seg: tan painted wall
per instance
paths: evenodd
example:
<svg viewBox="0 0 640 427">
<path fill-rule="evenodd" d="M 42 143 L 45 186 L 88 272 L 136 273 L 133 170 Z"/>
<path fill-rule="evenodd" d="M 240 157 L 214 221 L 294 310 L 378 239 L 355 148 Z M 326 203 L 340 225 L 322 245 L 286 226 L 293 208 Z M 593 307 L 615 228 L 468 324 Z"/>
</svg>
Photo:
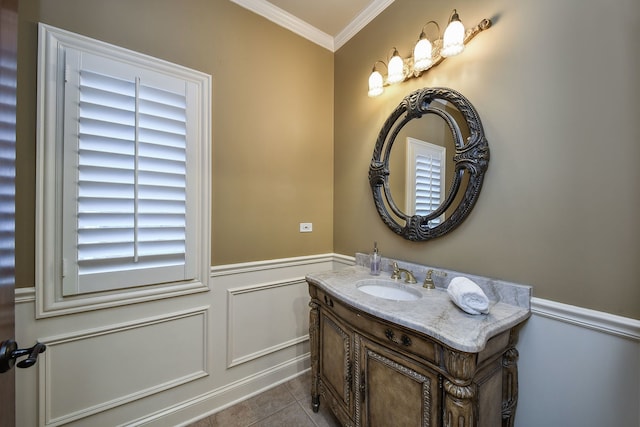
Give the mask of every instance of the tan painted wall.
<svg viewBox="0 0 640 427">
<path fill-rule="evenodd" d="M 640 129 L 638 125 L 640 85 L 636 70 L 640 69 L 640 4 L 635 0 L 606 1 L 500 0 L 460 0 L 455 4 L 465 25 L 475 25 L 483 18 L 492 18 L 495 26 L 474 38 L 462 56 L 451 58 L 422 77 L 395 87 L 376 99 L 366 97 L 367 78 L 374 60 L 384 59 L 393 45 L 407 55 L 423 26 L 431 18 L 444 23 L 452 9 L 449 1 L 398 0 L 335 54 L 335 207 L 334 252 L 350 255 L 357 251 L 369 251 L 375 239 L 383 255 L 534 285 L 534 296 L 640 319 Z M 404 95 L 419 87 L 444 86 L 459 90 L 475 105 L 482 119 L 491 150 L 490 165 L 478 203 L 465 223 L 449 235 L 431 242 L 415 243 L 405 241 L 388 230 L 376 213 L 366 178 L 375 140 L 384 120 Z"/>
<path fill-rule="evenodd" d="M 193 68 L 213 76 L 213 184 L 212 265 L 307 255 L 332 252 L 333 224 L 333 54 L 326 50 L 226 0 L 21 0 L 20 5 L 18 148 L 17 246 L 17 286 L 33 286 L 35 183 L 35 146 L 37 21 L 42 22 Z M 299 234 L 299 222 L 313 222 L 313 233 Z"/>
<path fill-rule="evenodd" d="M 553 1 L 461 0 L 456 4 L 467 26 L 491 16 L 495 26 L 472 41 L 463 56 L 449 59 L 421 78 L 393 88 L 376 100 L 366 97 L 366 80 L 374 61 L 385 56 L 394 44 L 406 54 L 426 20 L 446 21 L 452 5 L 447 1 L 398 0 L 335 55 L 225 0 L 45 0 L 21 0 L 18 106 L 17 286 L 33 286 L 35 170 L 36 21 L 43 22 L 166 59 L 213 75 L 213 212 L 212 261 L 213 265 L 330 252 L 348 254 L 368 250 L 376 239 L 384 255 L 532 284 L 535 296 L 640 319 L 640 191 L 638 107 L 639 83 L 635 71 L 639 69 L 638 36 L 640 5 L 634 0 L 592 0 L 587 8 L 582 0 Z M 376 215 L 366 177 L 375 138 L 383 121 L 406 93 L 423 86 L 449 86 L 464 93 L 479 110 L 491 148 L 491 161 L 480 200 L 467 221 L 450 235 L 427 243 L 409 243 L 390 232 Z M 298 234 L 298 222 L 314 222 L 314 233 Z"/>
</svg>

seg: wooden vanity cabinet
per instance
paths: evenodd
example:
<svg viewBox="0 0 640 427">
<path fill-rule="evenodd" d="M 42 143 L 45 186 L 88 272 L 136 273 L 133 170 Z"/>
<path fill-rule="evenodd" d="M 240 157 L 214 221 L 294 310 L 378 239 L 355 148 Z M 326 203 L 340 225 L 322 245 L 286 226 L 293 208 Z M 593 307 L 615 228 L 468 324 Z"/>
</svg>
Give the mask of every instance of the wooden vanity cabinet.
<svg viewBox="0 0 640 427">
<path fill-rule="evenodd" d="M 310 335 L 312 382 L 311 390 L 313 410 L 318 411 L 320 404 L 327 405 L 343 426 L 364 426 L 481 427 L 512 426 L 517 398 L 517 352 L 514 346 L 518 334 L 514 330 L 506 331 L 490 339 L 484 349 L 478 353 L 462 352 L 451 348 L 421 333 L 386 321 L 357 309 L 326 293 L 313 283 L 309 283 L 310 301 Z"/>
</svg>

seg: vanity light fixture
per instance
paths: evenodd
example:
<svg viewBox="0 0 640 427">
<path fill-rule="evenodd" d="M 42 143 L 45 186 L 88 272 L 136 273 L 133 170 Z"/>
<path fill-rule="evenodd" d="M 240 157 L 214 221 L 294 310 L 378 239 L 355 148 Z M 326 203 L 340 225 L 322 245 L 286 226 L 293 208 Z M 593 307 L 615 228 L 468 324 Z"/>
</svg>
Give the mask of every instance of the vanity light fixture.
<svg viewBox="0 0 640 427">
<path fill-rule="evenodd" d="M 427 22 L 421 31 L 411 57 L 407 58 L 402 58 L 395 47 L 388 64 L 381 60 L 375 61 L 369 80 L 369 86 L 368 97 L 375 97 L 382 94 L 385 86 L 402 82 L 408 79 L 419 77 L 425 71 L 437 65 L 446 58 L 460 54 L 468 42 L 480 32 L 489 28 L 492 24 L 490 19 L 483 19 L 478 25 L 466 31 L 455 8 L 450 16 L 448 25 L 440 39 L 440 26 L 434 21 Z M 429 24 L 434 24 L 437 29 L 437 37 L 432 41 L 427 37 L 425 30 Z M 385 80 L 382 74 L 375 67 L 380 63 L 387 67 L 387 76 Z"/>
</svg>

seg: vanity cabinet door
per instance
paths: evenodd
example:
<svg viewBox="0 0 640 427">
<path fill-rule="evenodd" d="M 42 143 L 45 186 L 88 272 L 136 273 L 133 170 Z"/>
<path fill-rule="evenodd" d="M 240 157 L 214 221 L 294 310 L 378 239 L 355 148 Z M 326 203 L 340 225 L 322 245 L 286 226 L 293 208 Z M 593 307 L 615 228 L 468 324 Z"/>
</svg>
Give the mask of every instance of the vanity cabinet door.
<svg viewBox="0 0 640 427">
<path fill-rule="evenodd" d="M 352 412 L 353 406 L 352 387 L 352 375 L 353 331 L 323 308 L 320 312 L 320 328 L 319 365 L 321 388 L 321 394 L 325 404 L 329 405 L 333 411 L 345 424 L 349 424 L 347 420 Z"/>
<path fill-rule="evenodd" d="M 356 383 L 359 387 L 356 403 L 356 425 L 369 427 L 384 426 L 399 426 L 434 427 L 440 425 L 439 412 L 441 397 L 438 374 L 395 351 L 361 337 L 356 337 L 356 355 L 358 363 L 356 367 Z"/>
</svg>

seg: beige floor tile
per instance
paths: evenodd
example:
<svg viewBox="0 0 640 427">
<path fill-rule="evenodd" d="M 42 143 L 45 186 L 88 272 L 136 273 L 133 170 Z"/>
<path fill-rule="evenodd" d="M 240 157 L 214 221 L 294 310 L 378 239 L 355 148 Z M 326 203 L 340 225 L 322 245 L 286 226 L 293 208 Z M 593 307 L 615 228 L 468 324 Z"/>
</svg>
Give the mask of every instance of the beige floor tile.
<svg viewBox="0 0 640 427">
<path fill-rule="evenodd" d="M 314 423 L 307 415 L 298 402 L 296 401 L 270 416 L 256 423 L 251 425 L 251 427 L 316 427 Z"/>
<path fill-rule="evenodd" d="M 307 373 L 228 408 L 209 417 L 194 423 L 189 427 L 340 427 L 339 423 L 326 407 L 321 404 L 319 413 L 312 412 L 310 390 L 310 374 Z"/>
<path fill-rule="evenodd" d="M 299 401 L 300 405 L 306 413 L 309 418 L 315 423 L 317 427 L 341 427 L 341 425 L 335 417 L 328 408 L 327 405 L 323 405 L 322 398 L 319 410 L 316 414 L 312 411 L 311 397 L 310 395 L 307 399 Z"/>
<path fill-rule="evenodd" d="M 247 400 L 247 402 L 259 420 L 274 413 L 282 409 L 295 401 L 295 399 L 285 384 L 281 384 L 258 395 Z"/>
<path fill-rule="evenodd" d="M 295 401 L 295 400 L 285 384 L 282 384 L 251 398 L 226 409 L 210 417 L 212 427 L 246 427 L 279 411 Z"/>
<path fill-rule="evenodd" d="M 245 427 L 258 420 L 258 419 L 246 401 L 243 401 L 209 417 L 211 426 L 214 427 Z"/>
<path fill-rule="evenodd" d="M 308 372 L 287 382 L 286 384 L 290 392 L 291 392 L 295 399 L 299 401 L 307 399 L 310 395 L 311 381 L 311 376 L 309 372 Z"/>
<path fill-rule="evenodd" d="M 201 420 L 200 420 L 195 423 L 189 425 L 189 427 L 211 427 L 211 426 L 209 418 L 205 418 Z"/>
</svg>

